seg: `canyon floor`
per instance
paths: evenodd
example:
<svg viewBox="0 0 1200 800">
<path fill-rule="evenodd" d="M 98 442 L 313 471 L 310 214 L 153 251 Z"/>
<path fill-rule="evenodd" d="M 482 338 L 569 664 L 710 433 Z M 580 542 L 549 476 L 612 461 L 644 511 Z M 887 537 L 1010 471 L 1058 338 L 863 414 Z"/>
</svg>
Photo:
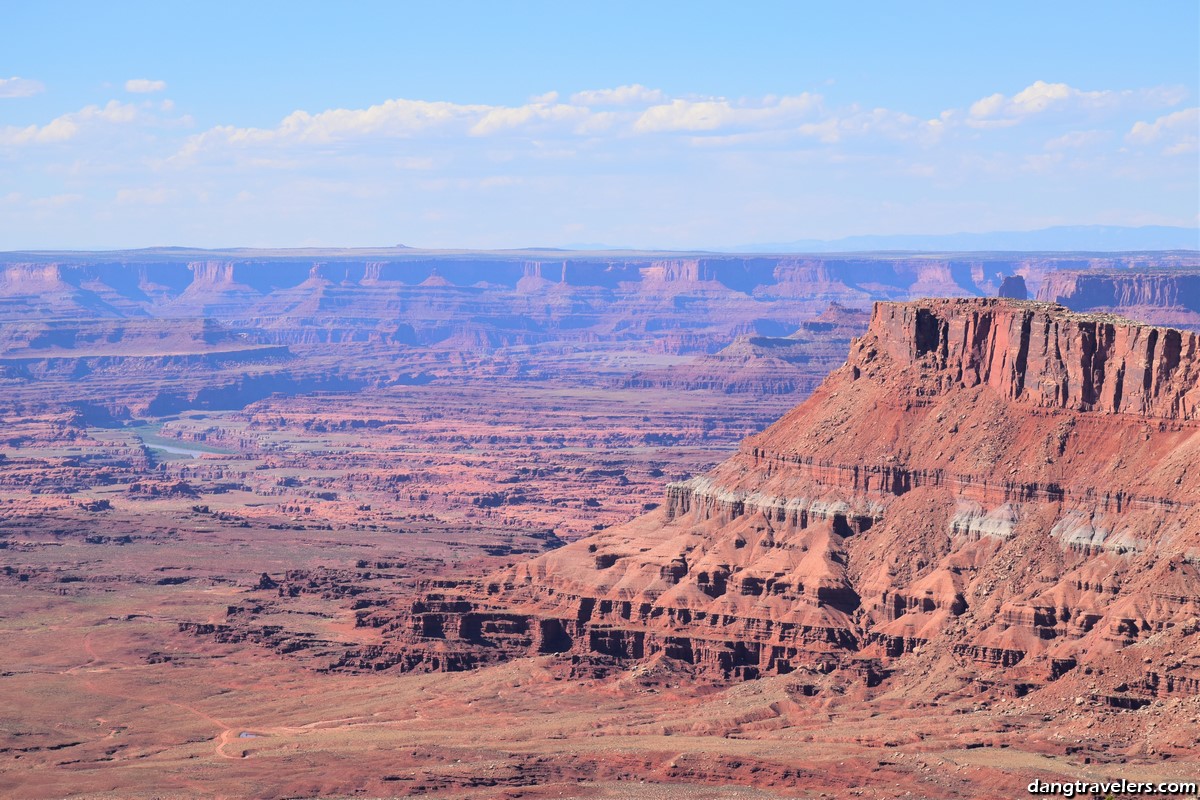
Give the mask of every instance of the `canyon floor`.
<svg viewBox="0 0 1200 800">
<path fill-rule="evenodd" d="M 604 388 L 496 380 L 474 385 L 394 387 L 377 391 L 269 398 L 237 411 L 200 411 L 97 428 L 69 411 L 6 415 L 0 486 L 3 567 L 0 573 L 0 702 L 6 709 L 0 751 L 0 793 L 13 797 L 360 796 L 420 793 L 457 797 L 468 786 L 576 785 L 591 774 L 587 764 L 570 764 L 568 738 L 595 744 L 597 695 L 609 702 L 606 734 L 641 735 L 622 723 L 629 702 L 649 713 L 662 701 L 656 694 L 552 676 L 553 665 L 534 663 L 503 669 L 493 692 L 485 675 L 399 676 L 327 671 L 345 649 L 379 642 L 378 631 L 355 626 L 355 603 L 404 597 L 420 579 L 484 574 L 659 505 L 664 483 L 711 468 L 737 441 L 792 405 L 789 398 Z M 196 628 L 223 625 L 232 608 L 265 600 L 281 606 L 259 615 L 254 638 L 220 643 Z M 619 763 L 638 747 L 605 743 L 597 751 L 595 778 L 638 774 L 640 765 Z M 255 590 L 263 574 L 301 588 L 293 598 Z M 528 713 L 527 731 L 509 727 Z"/>
</svg>

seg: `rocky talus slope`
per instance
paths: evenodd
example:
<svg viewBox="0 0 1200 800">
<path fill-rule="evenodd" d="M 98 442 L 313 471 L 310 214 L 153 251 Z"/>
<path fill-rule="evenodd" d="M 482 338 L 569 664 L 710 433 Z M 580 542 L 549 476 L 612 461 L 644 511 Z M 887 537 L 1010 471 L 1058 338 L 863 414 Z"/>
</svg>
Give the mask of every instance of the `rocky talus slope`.
<svg viewBox="0 0 1200 800">
<path fill-rule="evenodd" d="M 1109 706 L 1135 708 L 1154 697 L 1200 695 L 1200 336 L 1107 316 L 1080 315 L 1053 304 L 1000 299 L 950 299 L 876 304 L 867 334 L 853 342 L 848 359 L 813 395 L 707 475 L 669 486 L 663 508 L 498 573 L 479 584 L 440 582 L 410 607 L 363 609 L 358 624 L 387 630 L 389 644 L 351 653 L 338 667 L 456 670 L 532 653 L 562 653 L 582 672 L 661 663 L 721 680 L 791 673 L 873 687 L 900 670 L 913 682 L 947 677 L 1015 694 L 1086 681 L 1084 689 Z"/>
</svg>

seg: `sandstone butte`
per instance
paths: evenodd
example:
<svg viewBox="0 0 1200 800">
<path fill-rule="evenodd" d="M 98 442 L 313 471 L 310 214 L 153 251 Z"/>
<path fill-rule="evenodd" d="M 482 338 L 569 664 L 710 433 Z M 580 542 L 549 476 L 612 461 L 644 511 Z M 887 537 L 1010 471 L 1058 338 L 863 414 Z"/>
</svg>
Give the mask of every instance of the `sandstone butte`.
<svg viewBox="0 0 1200 800">
<path fill-rule="evenodd" d="M 1200 336 L 1109 316 L 1076 314 L 1054 304 L 1003 299 L 947 299 L 875 304 L 868 331 L 814 394 L 706 475 L 669 485 L 663 508 L 477 581 L 438 581 L 410 606 L 359 611 L 359 624 L 388 630 L 388 645 L 353 652 L 340 666 L 353 669 L 460 670 L 535 653 L 562 653 L 582 673 L 656 664 L 721 681 L 791 673 L 818 688 L 833 683 L 871 687 L 900 672 L 930 688 L 951 679 L 1010 696 L 1052 696 L 1055 687 L 1088 680 L 1093 699 L 1114 708 L 1137 708 L 1157 698 L 1200 696 Z"/>
</svg>

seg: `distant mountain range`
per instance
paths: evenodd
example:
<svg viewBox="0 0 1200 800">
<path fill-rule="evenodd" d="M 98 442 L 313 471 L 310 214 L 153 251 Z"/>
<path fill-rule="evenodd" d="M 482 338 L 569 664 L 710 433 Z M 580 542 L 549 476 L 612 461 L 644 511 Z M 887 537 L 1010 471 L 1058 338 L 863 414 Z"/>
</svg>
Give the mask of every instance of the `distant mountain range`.
<svg viewBox="0 0 1200 800">
<path fill-rule="evenodd" d="M 104 251 L 108 256 L 119 256 L 127 262 L 183 257 L 198 259 L 224 258 L 229 259 L 284 258 L 298 259 L 357 258 L 396 260 L 420 260 L 433 256 L 444 257 L 482 258 L 524 256 L 529 258 L 600 257 L 603 253 L 670 258 L 749 253 L 770 254 L 805 253 L 813 254 L 923 252 L 938 253 L 986 252 L 1091 252 L 1098 253 L 1181 250 L 1200 251 L 1200 228 L 1161 226 L 1095 226 L 1060 226 L 1028 231 L 1002 231 L 981 233 L 861 235 L 829 240 L 811 239 L 680 250 L 638 247 L 605 243 L 572 243 L 559 247 L 534 247 L 487 250 L 422 248 L 403 245 L 354 247 L 249 248 L 233 247 L 210 249 L 174 246 Z M 0 251 L 5 260 L 52 257 L 64 262 L 88 261 L 100 251 Z"/>
<path fill-rule="evenodd" d="M 1089 251 L 1200 250 L 1200 228 L 1161 226 L 1126 227 L 1092 225 L 1088 226 L 1059 226 L 1029 231 L 1008 231 L 930 235 L 911 234 L 895 235 L 861 235 L 832 240 L 807 239 L 784 242 L 748 244 L 725 248 L 729 252 L 799 252 L 818 253 L 874 251 Z"/>
</svg>

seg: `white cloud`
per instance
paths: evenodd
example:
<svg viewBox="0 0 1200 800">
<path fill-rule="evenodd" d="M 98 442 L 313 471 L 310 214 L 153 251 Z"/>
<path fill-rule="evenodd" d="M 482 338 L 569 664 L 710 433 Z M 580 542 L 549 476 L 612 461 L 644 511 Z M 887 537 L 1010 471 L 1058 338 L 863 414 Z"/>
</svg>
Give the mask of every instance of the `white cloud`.
<svg viewBox="0 0 1200 800">
<path fill-rule="evenodd" d="M 564 104 L 539 104 L 535 103 L 517 107 L 498 107 L 489 111 L 470 128 L 470 134 L 476 136 L 485 136 L 509 129 L 529 127 L 533 123 L 575 122 L 582 123 L 589 114 L 588 109 Z"/>
<path fill-rule="evenodd" d="M 232 126 L 219 126 L 190 138 L 181 151 L 183 157 L 225 146 L 324 144 L 369 139 L 411 138 L 423 135 L 484 137 L 509 132 L 557 132 L 562 135 L 594 135 L 609 129 L 619 121 L 609 112 L 594 112 L 583 106 L 556 102 L 557 94 L 552 92 L 519 106 L 501 106 L 394 99 L 363 109 L 334 109 L 312 114 L 301 109 L 287 116 L 274 128 L 240 128 Z"/>
<path fill-rule="evenodd" d="M 575 92 L 550 92 L 506 105 L 394 99 L 363 107 L 298 110 L 256 128 L 239 117 L 220 119 L 218 127 L 195 128 L 160 94 L 115 94 L 126 101 L 90 106 L 24 127 L 0 125 L 0 163 L 10 166 L 0 193 L 0 235 L 25 245 L 33 234 L 52 242 L 71 236 L 118 245 L 141 240 L 151 211 L 162 237 L 188 240 L 202 230 L 213 244 L 345 236 L 411 242 L 423 236 L 458 245 L 506 242 L 602 240 L 693 245 L 705 241 L 770 240 L 800 219 L 831 236 L 846 219 L 885 230 L 927 224 L 927 219 L 1003 227 L 1078 207 L 1085 216 L 1118 197 L 1121 215 L 1138 210 L 1190 220 L 1195 208 L 1194 174 L 1169 154 L 1196 150 L 1197 110 L 1159 104 L 1179 98 L 1172 90 L 1083 91 L 1041 81 L 1012 94 L 996 94 L 935 116 L 831 101 L 816 93 L 743 98 L 697 95 L 675 96 L 637 84 Z M 556 233 L 577 222 L 580 202 L 595 221 L 589 234 Z M 1003 136 L 983 136 L 977 127 L 1017 125 Z M 422 223 L 421 214 L 451 208 L 447 219 Z M 750 240 L 736 226 L 765 231 Z"/>
<path fill-rule="evenodd" d="M 1165 145 L 1163 153 L 1167 155 L 1178 155 L 1197 151 L 1200 138 L 1200 108 L 1193 107 L 1159 117 L 1152 123 L 1141 121 L 1135 123 L 1125 138 L 1128 143 L 1143 146 L 1161 144 Z"/>
<path fill-rule="evenodd" d="M 366 135 L 406 136 L 457 121 L 467 121 L 486 110 L 487 106 L 470 106 L 444 102 L 434 102 L 394 99 L 362 110 L 344 109 L 329 110 L 313 115 L 301 110 L 294 112 L 283 120 L 274 134 L 280 138 L 293 138 L 312 141 L 326 142 Z M 253 138 L 254 133 L 248 130 L 246 135 Z"/>
<path fill-rule="evenodd" d="M 69 113 L 56 118 L 43 126 L 33 125 L 23 127 L 11 126 L 0 128 L 0 145 L 14 146 L 32 144 L 50 144 L 63 142 L 73 139 L 87 126 L 99 124 L 122 124 L 131 122 L 137 118 L 138 111 L 135 106 L 111 101 L 104 106 L 89 105 L 78 111 Z"/>
<path fill-rule="evenodd" d="M 738 187 L 770 183 L 787 171 L 825 181 L 835 172 L 850 181 L 915 181 L 943 192 L 972 182 L 1050 181 L 1077 168 L 1083 154 L 1100 160 L 1112 176 L 1132 165 L 1148 174 L 1179 164 L 1163 154 L 1195 150 L 1196 111 L 1168 113 L 1124 114 L 1084 120 L 1057 116 L 1051 133 L 1029 126 L 1028 136 L 1004 136 L 1003 148 L 966 125 L 970 121 L 1008 124 L 1061 109 L 1123 108 L 1166 96 L 1153 90 L 1134 92 L 1081 92 L 1063 84 L 1037 83 L 1011 96 L 995 95 L 929 120 L 897 109 L 828 104 L 818 93 L 736 99 L 710 96 L 670 97 L 637 84 L 559 95 L 553 92 L 511 105 L 392 99 L 367 107 L 295 111 L 262 128 L 226 124 L 191 134 L 162 95 L 128 97 L 129 102 L 86 107 L 36 126 L 0 128 L 0 154 L 14 163 L 22 159 L 30 184 L 11 184 L 26 197 L 44 193 L 32 176 L 83 164 L 63 187 L 86 187 L 87 204 L 105 202 L 106 213 L 128 216 L 156 204 L 202 205 L 201 193 L 230 197 L 252 180 L 256 203 L 272 195 L 272 188 L 296 179 L 279 197 L 304 197 L 314 208 L 326 202 L 313 180 L 334 172 L 381 191 L 446 192 L 462 200 L 535 186 L 540 175 L 563 175 L 589 185 L 618 186 L 629 175 L 652 176 L 666 186 L 698 170 L 729 178 Z M 186 191 L 166 192 L 165 186 L 187 187 Z"/>
<path fill-rule="evenodd" d="M 163 91 L 168 87 L 165 81 L 140 78 L 127 80 L 125 84 L 125 91 L 133 93 L 153 93 Z"/>
<path fill-rule="evenodd" d="M 785 146 L 788 139 L 808 139 L 832 146 L 850 141 L 913 142 L 926 146 L 946 141 L 964 126 L 983 128 L 1009 126 L 1039 114 L 1137 108 L 1179 101 L 1183 90 L 1167 88 L 1083 91 L 1062 83 L 1036 82 L 1013 95 L 993 94 L 974 103 L 969 109 L 950 109 L 934 119 L 922 119 L 902 111 L 884 108 L 864 109 L 854 105 L 826 109 L 822 95 L 813 93 L 734 100 L 720 97 L 667 97 L 662 91 L 635 84 L 576 92 L 563 102 L 556 91 L 533 97 L 530 102 L 513 106 L 393 99 L 365 108 L 293 112 L 271 128 L 216 127 L 190 138 L 178 153 L 182 157 L 231 148 L 321 145 L 435 137 L 439 147 L 452 147 L 455 140 L 501 136 L 526 143 L 532 152 L 542 152 L 549 141 L 585 137 L 597 142 L 614 142 L 632 135 L 685 135 L 688 146 L 699 146 L 705 137 L 713 139 L 702 146 L 755 147 L 754 133 L 772 134 L 763 146 Z M 1099 143 L 1103 134 L 1080 132 L 1043 143 L 1045 152 Z"/>
<path fill-rule="evenodd" d="M 1008 127 L 1017 124 L 1024 119 L 1052 111 L 1112 111 L 1125 109 L 1169 106 L 1181 102 L 1187 91 L 1180 87 L 1157 87 L 1148 89 L 1083 91 L 1063 83 L 1049 83 L 1039 80 L 1010 97 L 996 93 L 976 101 L 968 110 L 966 122 L 969 126 L 980 128 Z"/>
<path fill-rule="evenodd" d="M 1097 108 L 1171 101 L 1178 95 L 1172 90 L 1157 90 L 1082 92 L 1064 84 L 1038 82 L 1010 97 L 998 94 L 979 100 L 969 109 L 948 110 L 936 119 L 922 119 L 901 111 L 883 108 L 863 109 L 855 105 L 826 109 L 821 95 L 813 93 L 734 100 L 718 97 L 673 98 L 639 84 L 577 92 L 560 102 L 558 92 L 547 92 L 522 105 L 511 106 L 393 99 L 363 109 L 332 109 L 320 112 L 294 111 L 273 128 L 219 126 L 190 138 L 179 151 L 181 158 L 231 148 L 286 146 L 293 147 L 435 137 L 440 146 L 451 146 L 455 140 L 501 136 L 524 140 L 533 151 L 543 152 L 548 141 L 581 137 L 610 142 L 632 135 L 688 134 L 687 144 L 698 147 L 707 136 L 719 147 L 754 147 L 753 133 L 772 134 L 765 146 L 785 146 L 787 139 L 811 139 L 831 146 L 851 140 L 908 141 L 929 145 L 943 141 L 964 123 L 973 127 L 1012 126 L 1024 117 L 1063 107 Z M 1065 138 L 1045 147 L 1049 149 L 1072 146 L 1072 140 Z"/>
<path fill-rule="evenodd" d="M 0 98 L 9 98 L 28 97 L 43 92 L 46 88 L 40 81 L 16 77 L 0 78 Z"/>
<path fill-rule="evenodd" d="M 692 101 L 677 99 L 670 103 L 654 106 L 646 110 L 637 121 L 634 127 L 638 132 L 710 131 L 730 124 L 735 118 L 735 111 L 726 100 L 710 101 Z"/>
<path fill-rule="evenodd" d="M 1101 130 L 1089 130 L 1085 131 L 1072 131 L 1047 141 L 1044 146 L 1046 150 L 1077 150 L 1099 144 L 1111 138 L 1110 132 Z"/>
<path fill-rule="evenodd" d="M 768 98 L 758 105 L 735 105 L 722 98 L 699 100 L 676 99 L 669 103 L 652 106 L 644 111 L 634 124 L 634 130 L 643 133 L 712 131 L 732 127 L 781 127 L 789 123 L 794 123 L 820 109 L 821 95 L 804 93 L 799 95 L 779 98 Z"/>
<path fill-rule="evenodd" d="M 287 143 L 310 143 L 323 144 L 369 137 L 392 138 L 407 138 L 423 132 L 456 124 L 464 129 L 486 115 L 493 107 L 482 105 L 462 105 L 453 103 L 392 99 L 365 109 L 333 109 L 314 114 L 301 110 L 296 111 L 284 118 L 277 127 L 271 129 L 218 126 L 189 138 L 183 149 L 184 156 L 222 145 L 243 145 Z"/>
<path fill-rule="evenodd" d="M 662 102 L 667 98 L 662 91 L 648 88 L 639 84 L 632 84 L 609 89 L 579 91 L 571 96 L 571 102 L 576 105 L 587 106 L 611 106 L 648 105 Z"/>
</svg>

